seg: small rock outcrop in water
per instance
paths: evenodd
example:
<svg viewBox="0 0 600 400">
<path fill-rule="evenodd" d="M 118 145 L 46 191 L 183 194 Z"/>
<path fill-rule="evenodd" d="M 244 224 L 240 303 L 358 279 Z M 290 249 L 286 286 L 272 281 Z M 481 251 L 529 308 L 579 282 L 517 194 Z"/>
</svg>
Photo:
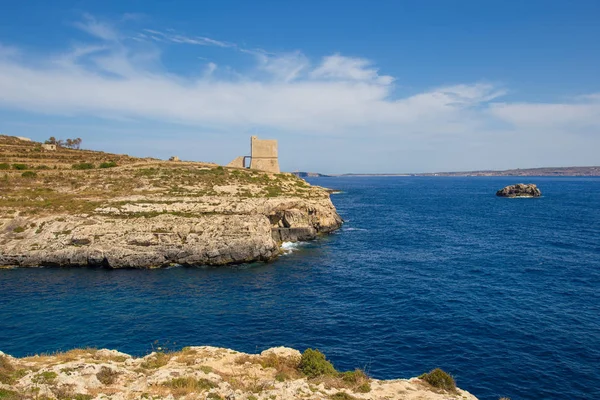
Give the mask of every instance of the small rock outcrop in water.
<svg viewBox="0 0 600 400">
<path fill-rule="evenodd" d="M 449 390 L 434 387 L 426 377 L 408 379 L 380 380 L 370 378 L 360 370 L 340 374 L 332 367 L 328 370 L 310 370 L 308 374 L 303 364 L 309 357 L 303 357 L 297 350 L 283 347 L 271 348 L 259 354 L 247 354 L 224 348 L 203 346 L 199 347 L 187 347 L 178 352 L 154 352 L 144 357 L 138 358 L 113 350 L 77 349 L 62 353 L 21 358 L 14 358 L 0 352 L 0 398 L 9 400 L 34 399 L 56 400 L 61 399 L 117 400 L 136 399 L 234 399 L 239 400 L 344 399 L 348 400 L 373 399 L 447 400 L 451 399 L 476 400 L 474 396 L 463 390 L 453 387 Z"/>
<path fill-rule="evenodd" d="M 503 197 L 541 197 L 541 192 L 535 184 L 523 184 L 519 184 L 507 186 L 500 190 L 496 191 L 496 196 Z"/>
</svg>

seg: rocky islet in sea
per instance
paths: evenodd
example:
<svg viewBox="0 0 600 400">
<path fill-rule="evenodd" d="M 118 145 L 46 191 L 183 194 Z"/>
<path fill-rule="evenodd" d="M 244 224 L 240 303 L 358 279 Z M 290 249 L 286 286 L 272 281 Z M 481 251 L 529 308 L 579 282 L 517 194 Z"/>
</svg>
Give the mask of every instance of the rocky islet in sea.
<svg viewBox="0 0 600 400">
<path fill-rule="evenodd" d="M 526 184 L 518 183 L 520 184 L 510 185 L 505 187 L 501 189 L 496 192 L 496 196 L 512 198 L 519 197 L 532 198 L 541 196 L 541 192 L 539 188 L 534 184 Z"/>
</svg>

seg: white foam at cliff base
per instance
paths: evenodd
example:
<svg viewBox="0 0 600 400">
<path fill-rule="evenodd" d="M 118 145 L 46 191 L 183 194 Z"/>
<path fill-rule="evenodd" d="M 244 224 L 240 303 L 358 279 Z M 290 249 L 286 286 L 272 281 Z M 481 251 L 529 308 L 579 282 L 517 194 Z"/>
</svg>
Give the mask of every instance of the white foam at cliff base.
<svg viewBox="0 0 600 400">
<path fill-rule="evenodd" d="M 289 254 L 300 249 L 298 248 L 303 244 L 300 242 L 284 242 L 281 244 L 281 248 L 284 254 Z"/>
</svg>

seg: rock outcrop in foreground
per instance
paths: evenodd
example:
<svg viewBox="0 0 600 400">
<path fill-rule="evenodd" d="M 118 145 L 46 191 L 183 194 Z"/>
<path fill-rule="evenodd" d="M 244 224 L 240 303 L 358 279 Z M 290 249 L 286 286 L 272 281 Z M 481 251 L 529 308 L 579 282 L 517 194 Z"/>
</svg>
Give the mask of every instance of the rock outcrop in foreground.
<svg viewBox="0 0 600 400">
<path fill-rule="evenodd" d="M 517 184 L 508 186 L 496 192 L 496 196 L 513 198 L 516 197 L 541 197 L 541 192 L 535 184 Z"/>
<path fill-rule="evenodd" d="M 55 151 L 46 151 L 41 144 L 0 135 L 0 266 L 87 266 L 151 268 L 173 265 L 218 265 L 271 260 L 279 255 L 281 242 L 310 240 L 339 228 L 342 222 L 333 205 L 326 189 L 313 186 L 291 174 L 275 174 L 245 169 L 226 168 L 213 164 L 194 162 L 171 162 L 74 149 L 59 148 Z"/>
<path fill-rule="evenodd" d="M 297 350 L 281 347 L 266 350 L 256 356 L 227 349 L 203 346 L 205 347 L 189 347 L 175 353 L 154 352 L 142 358 L 137 358 L 112 350 L 81 349 L 50 355 L 33 356 L 19 359 L 0 354 L 0 397 L 7 400 L 36 399 L 121 400 L 136 399 L 219 399 L 236 400 L 329 399 L 347 400 L 360 399 L 402 399 L 445 400 L 450 399 L 477 400 L 473 395 L 460 389 L 445 390 L 436 388 L 420 378 L 388 380 L 371 379 L 359 370 L 345 373 L 314 374 L 310 377 L 301 371 L 301 355 Z"/>
</svg>

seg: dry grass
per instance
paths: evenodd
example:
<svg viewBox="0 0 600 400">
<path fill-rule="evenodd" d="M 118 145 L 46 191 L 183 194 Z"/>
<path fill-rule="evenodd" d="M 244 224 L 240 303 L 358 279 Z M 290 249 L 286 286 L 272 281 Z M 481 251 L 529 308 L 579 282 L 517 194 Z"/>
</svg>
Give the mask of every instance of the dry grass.
<svg viewBox="0 0 600 400">
<path fill-rule="evenodd" d="M 272 353 L 268 353 L 267 355 L 258 357 L 258 363 L 264 368 L 272 368 L 275 370 L 274 379 L 281 382 L 291 379 L 297 379 L 303 376 L 299 369 L 300 359 L 296 359 L 291 357 L 282 357 Z"/>
<path fill-rule="evenodd" d="M 39 144 L 23 142 L 10 137 L 0 136 L 0 194 L 0 213 L 15 210 L 32 215 L 49 215 L 59 213 L 73 214 L 80 213 L 91 214 L 99 207 L 108 207 L 116 199 L 136 194 L 148 196 L 158 194 L 177 197 L 188 196 L 200 198 L 221 197 L 247 198 L 252 197 L 276 197 L 285 195 L 303 197 L 323 197 L 324 192 L 309 185 L 303 180 L 291 174 L 272 174 L 244 169 L 226 168 L 207 163 L 191 162 L 174 163 L 153 159 L 142 159 L 121 155 L 82 150 L 60 149 L 56 152 L 41 151 Z M 94 165 L 93 169 L 74 170 L 73 165 Z M 99 165 L 107 165 L 115 162 L 116 167 L 99 169 Z M 23 171 L 29 172 L 24 178 Z"/>
<path fill-rule="evenodd" d="M 22 361 L 35 364 L 43 364 L 49 366 L 79 360 L 89 360 L 93 359 L 97 352 L 97 349 L 93 348 L 84 348 L 80 349 L 73 349 L 65 352 L 45 353 L 39 355 L 22 358 Z"/>
<path fill-rule="evenodd" d="M 9 384 L 14 383 L 15 379 L 15 369 L 8 357 L 4 356 L 0 356 L 0 383 Z"/>
<path fill-rule="evenodd" d="M 176 396 L 184 396 L 186 395 L 204 392 L 217 387 L 215 383 L 207 379 L 202 378 L 198 379 L 190 377 L 179 377 L 181 378 L 176 378 L 162 384 L 163 386 L 170 389 L 170 393 Z"/>
<path fill-rule="evenodd" d="M 140 367 L 146 369 L 157 369 L 164 366 L 168 364 L 168 363 L 174 355 L 176 353 L 171 353 L 157 352 L 152 356 L 148 357 L 145 361 L 141 363 Z"/>
<path fill-rule="evenodd" d="M 120 374 L 116 371 L 108 367 L 104 366 L 102 366 L 100 371 L 96 374 L 97 379 L 103 384 L 105 385 L 109 385 L 114 384 Z"/>
</svg>

